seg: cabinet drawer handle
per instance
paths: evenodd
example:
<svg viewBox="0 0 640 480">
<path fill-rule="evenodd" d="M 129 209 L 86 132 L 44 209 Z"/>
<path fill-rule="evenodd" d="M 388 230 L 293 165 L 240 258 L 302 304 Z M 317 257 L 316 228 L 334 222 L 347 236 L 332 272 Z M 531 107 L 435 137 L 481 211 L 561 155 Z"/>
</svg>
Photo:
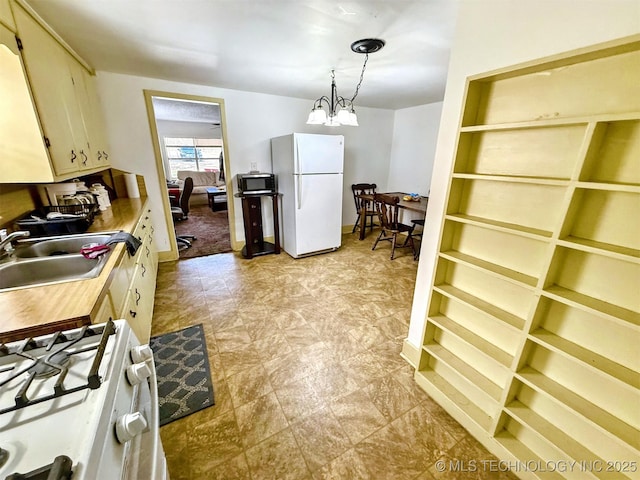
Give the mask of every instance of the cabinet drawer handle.
<svg viewBox="0 0 640 480">
<path fill-rule="evenodd" d="M 142 273 L 141 276 L 144 277 L 146 272 L 146 266 L 145 268 L 144 264 L 141 264 Z"/>
<path fill-rule="evenodd" d="M 75 159 L 76 161 L 77 156 L 74 150 L 71 150 L 71 163 L 74 163 Z"/>
<path fill-rule="evenodd" d="M 148 246 L 144 247 L 146 248 L 146 257 L 148 258 L 150 254 L 150 250 Z"/>
<path fill-rule="evenodd" d="M 102 159 L 102 152 L 100 151 L 97 152 L 97 157 L 98 161 L 101 161 Z"/>
<path fill-rule="evenodd" d="M 137 288 L 135 289 L 136 297 L 136 305 L 137 307 L 141 298 L 141 294 L 139 292 Z"/>
<path fill-rule="evenodd" d="M 86 154 L 85 154 L 83 150 L 82 151 L 81 149 L 80 154 L 83 158 L 82 162 L 83 166 L 86 166 L 88 158 Z"/>
<path fill-rule="evenodd" d="M 108 160 L 109 154 L 108 156 L 107 152 L 103 152 L 105 160 L 106 161 Z"/>
</svg>

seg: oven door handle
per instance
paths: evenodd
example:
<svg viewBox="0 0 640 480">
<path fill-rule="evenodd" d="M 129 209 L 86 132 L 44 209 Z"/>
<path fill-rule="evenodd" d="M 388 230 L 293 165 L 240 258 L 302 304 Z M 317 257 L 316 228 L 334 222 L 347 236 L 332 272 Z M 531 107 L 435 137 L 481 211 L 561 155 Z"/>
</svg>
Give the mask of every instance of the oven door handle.
<svg viewBox="0 0 640 480">
<path fill-rule="evenodd" d="M 150 428 L 152 435 L 152 455 L 153 455 L 151 467 L 151 479 L 155 479 L 158 459 L 158 443 L 160 438 L 159 413 L 159 400 L 157 379 L 155 363 L 153 355 L 152 355 L 149 360 L 151 364 L 150 386 L 151 410 L 151 428 Z"/>
</svg>

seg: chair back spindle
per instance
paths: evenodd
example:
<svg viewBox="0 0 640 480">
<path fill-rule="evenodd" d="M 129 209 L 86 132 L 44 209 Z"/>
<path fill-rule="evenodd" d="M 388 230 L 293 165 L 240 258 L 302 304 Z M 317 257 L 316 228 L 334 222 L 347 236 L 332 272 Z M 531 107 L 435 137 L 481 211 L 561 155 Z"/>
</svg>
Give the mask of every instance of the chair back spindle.
<svg viewBox="0 0 640 480">
<path fill-rule="evenodd" d="M 376 193 L 374 196 L 374 202 L 381 226 L 381 231 L 372 248 L 373 251 L 381 240 L 390 241 L 392 245 L 390 259 L 394 259 L 396 248 L 411 247 L 413 254 L 415 260 L 416 252 L 412 234 L 415 227 L 399 222 L 399 205 L 400 200 L 398 196 Z M 401 245 L 397 245 L 397 238 L 398 234 L 403 234 L 407 237 Z"/>
<path fill-rule="evenodd" d="M 366 229 L 368 222 L 370 231 L 372 231 L 373 227 L 377 226 L 374 222 L 374 218 L 378 217 L 372 201 L 359 197 L 364 194 L 371 195 L 375 195 L 377 186 L 375 183 L 359 183 L 351 185 L 357 216 L 352 232 L 353 233 L 359 228 Z M 364 219 L 362 217 L 364 211 Z M 365 235 L 363 231 L 361 235 Z"/>
</svg>

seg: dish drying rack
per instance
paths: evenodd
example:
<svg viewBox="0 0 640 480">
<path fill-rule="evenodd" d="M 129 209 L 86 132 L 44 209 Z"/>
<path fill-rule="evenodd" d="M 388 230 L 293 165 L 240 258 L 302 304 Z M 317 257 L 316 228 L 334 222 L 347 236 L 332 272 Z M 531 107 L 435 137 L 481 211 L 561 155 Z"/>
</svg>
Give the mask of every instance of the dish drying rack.
<svg viewBox="0 0 640 480">
<path fill-rule="evenodd" d="M 99 210 L 97 204 L 78 204 L 76 205 L 68 205 L 46 206 L 33 211 L 16 221 L 16 227 L 20 230 L 24 230 L 29 231 L 32 237 L 60 235 L 86 232 L 89 227 L 93 222 L 95 215 Z M 52 213 L 61 215 L 59 216 L 49 215 Z"/>
</svg>

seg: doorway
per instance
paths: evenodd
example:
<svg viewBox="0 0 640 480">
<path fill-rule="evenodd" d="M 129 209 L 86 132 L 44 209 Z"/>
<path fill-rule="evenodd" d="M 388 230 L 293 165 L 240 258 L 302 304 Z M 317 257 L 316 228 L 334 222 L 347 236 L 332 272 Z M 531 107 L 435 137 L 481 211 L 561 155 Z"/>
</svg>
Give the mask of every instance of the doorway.
<svg viewBox="0 0 640 480">
<path fill-rule="evenodd" d="M 192 177 L 194 188 L 189 200 L 186 218 L 168 208 L 166 212 L 168 224 L 173 226 L 170 230 L 172 257 L 177 258 L 189 258 L 231 251 L 235 241 L 233 206 L 230 195 L 232 191 L 229 179 L 229 160 L 226 136 L 224 100 L 215 98 L 177 94 L 168 92 L 144 91 L 159 175 L 164 183 L 158 186 L 166 193 L 167 205 L 180 208 L 180 199 L 186 177 Z M 176 241 L 176 236 L 194 235 L 196 240 L 191 241 L 191 247 L 184 249 L 185 243 Z"/>
</svg>

